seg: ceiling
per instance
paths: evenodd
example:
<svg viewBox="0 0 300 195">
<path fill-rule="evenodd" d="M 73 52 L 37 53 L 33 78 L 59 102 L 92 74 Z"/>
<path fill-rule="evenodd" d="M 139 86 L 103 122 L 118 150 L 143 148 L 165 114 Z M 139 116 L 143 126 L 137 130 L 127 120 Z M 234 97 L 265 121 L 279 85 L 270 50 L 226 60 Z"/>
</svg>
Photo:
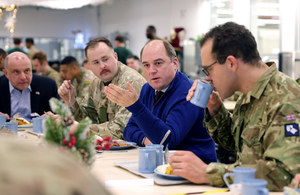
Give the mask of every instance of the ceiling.
<svg viewBox="0 0 300 195">
<path fill-rule="evenodd" d="M 79 8 L 88 5 L 98 5 L 105 2 L 109 1 L 111 0 L 1 0 L 0 5 L 0 9 L 1 7 L 3 8 L 11 6 L 13 4 L 15 4 L 17 6 L 33 6 L 44 7 L 54 9 L 68 9 Z"/>
</svg>

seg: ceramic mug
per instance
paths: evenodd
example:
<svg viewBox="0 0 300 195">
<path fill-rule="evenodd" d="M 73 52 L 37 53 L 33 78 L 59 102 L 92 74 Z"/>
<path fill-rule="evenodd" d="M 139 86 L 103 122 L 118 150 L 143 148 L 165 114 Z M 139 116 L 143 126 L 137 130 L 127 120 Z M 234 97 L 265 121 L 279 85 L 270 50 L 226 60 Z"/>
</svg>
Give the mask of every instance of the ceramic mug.
<svg viewBox="0 0 300 195">
<path fill-rule="evenodd" d="M 153 173 L 155 168 L 156 168 L 156 149 L 154 148 L 144 147 L 140 147 L 142 148 L 138 148 L 139 154 L 139 165 L 138 169 L 140 173 Z"/>
<path fill-rule="evenodd" d="M 224 181 L 229 188 L 230 186 L 229 181 L 227 179 L 228 176 L 233 176 L 233 183 L 236 184 L 242 183 L 242 181 L 250 179 L 255 179 L 255 174 L 256 170 L 254 168 L 242 167 L 237 167 L 233 168 L 233 173 L 225 173 L 223 177 Z"/>
<path fill-rule="evenodd" d="M 43 120 L 46 118 L 42 116 L 40 116 L 32 119 L 33 125 L 33 132 L 38 133 L 43 133 L 43 126 L 42 128 Z"/>
<path fill-rule="evenodd" d="M 4 127 L 10 130 L 15 134 L 17 135 L 18 131 L 18 122 L 5 122 L 4 126 L 6 126 Z"/>
<path fill-rule="evenodd" d="M 158 166 L 163 164 L 163 147 L 165 146 L 158 144 L 153 144 L 151 145 L 147 145 L 146 148 L 154 148 L 156 151 L 156 166 Z"/>
<path fill-rule="evenodd" d="M 266 188 L 267 184 L 267 181 L 262 179 L 247 179 L 249 180 L 244 180 L 242 183 L 242 195 L 268 195 L 269 193 L 268 189 Z"/>
<path fill-rule="evenodd" d="M 209 84 L 199 80 L 197 84 L 197 86 L 193 96 L 190 101 L 192 103 L 197 106 L 201 107 L 202 108 L 206 108 L 206 106 L 209 100 L 210 94 L 211 94 L 213 90 L 213 86 L 212 86 Z"/>
</svg>

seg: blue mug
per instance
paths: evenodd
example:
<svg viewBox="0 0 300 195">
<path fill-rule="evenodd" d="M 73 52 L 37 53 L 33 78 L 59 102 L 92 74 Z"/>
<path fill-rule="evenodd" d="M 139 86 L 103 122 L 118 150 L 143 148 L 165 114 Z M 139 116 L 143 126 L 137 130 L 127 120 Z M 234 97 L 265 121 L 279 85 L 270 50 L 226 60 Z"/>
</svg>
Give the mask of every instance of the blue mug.
<svg viewBox="0 0 300 195">
<path fill-rule="evenodd" d="M 6 121 L 6 115 L 2 114 L 0 114 L 0 127 L 4 126 L 4 125 Z"/>
<path fill-rule="evenodd" d="M 155 148 L 143 147 L 142 148 L 138 148 L 139 154 L 139 165 L 138 169 L 140 173 L 153 173 L 155 168 L 156 168 L 156 150 Z"/>
<path fill-rule="evenodd" d="M 7 122 L 4 124 L 5 128 L 6 128 L 13 132 L 13 133 L 17 135 L 18 131 L 18 122 Z"/>
<path fill-rule="evenodd" d="M 197 86 L 193 96 L 190 101 L 192 103 L 195 105 L 205 109 L 207 104 L 209 100 L 210 95 L 212 92 L 214 88 L 209 84 L 199 80 L 197 84 Z"/>
<path fill-rule="evenodd" d="M 229 188 L 230 186 L 229 182 L 226 177 L 233 176 L 233 183 L 236 184 L 242 183 L 244 181 L 250 179 L 255 179 L 255 174 L 256 170 L 254 168 L 242 167 L 236 167 L 234 168 L 233 169 L 233 173 L 225 173 L 223 177 L 224 181 Z"/>
<path fill-rule="evenodd" d="M 158 166 L 163 164 L 163 147 L 165 146 L 158 144 L 153 144 L 151 145 L 147 145 L 146 148 L 154 148 L 156 151 L 156 166 Z"/>
<path fill-rule="evenodd" d="M 242 182 L 242 194 L 245 195 L 267 195 L 269 194 L 269 190 L 266 188 L 267 184 L 267 181 L 262 179 L 249 179 Z"/>
<path fill-rule="evenodd" d="M 40 116 L 32 119 L 33 125 L 33 132 L 38 133 L 43 133 L 43 126 L 42 128 L 43 120 L 46 118 L 42 116 Z"/>
</svg>

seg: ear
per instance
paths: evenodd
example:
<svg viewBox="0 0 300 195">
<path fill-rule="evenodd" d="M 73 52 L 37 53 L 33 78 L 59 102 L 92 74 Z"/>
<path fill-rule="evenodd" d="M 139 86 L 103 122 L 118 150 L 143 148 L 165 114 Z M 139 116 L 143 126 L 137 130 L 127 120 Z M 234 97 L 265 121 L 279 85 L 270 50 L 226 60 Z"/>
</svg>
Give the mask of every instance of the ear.
<svg viewBox="0 0 300 195">
<path fill-rule="evenodd" d="M 7 69 L 3 68 L 5 69 L 2 70 L 4 74 L 8 79 L 8 74 Z"/>
<path fill-rule="evenodd" d="M 173 60 L 173 62 L 172 62 L 174 66 L 174 68 L 177 72 L 178 68 L 179 62 L 177 57 L 176 56 Z"/>
<path fill-rule="evenodd" d="M 238 62 L 237 58 L 233 57 L 235 56 L 229 55 L 226 60 L 227 61 L 226 65 L 227 63 L 228 68 L 234 72 L 236 72 L 238 68 Z"/>
<path fill-rule="evenodd" d="M 116 52 L 114 52 L 114 56 L 117 61 L 118 61 L 118 56 Z"/>
</svg>

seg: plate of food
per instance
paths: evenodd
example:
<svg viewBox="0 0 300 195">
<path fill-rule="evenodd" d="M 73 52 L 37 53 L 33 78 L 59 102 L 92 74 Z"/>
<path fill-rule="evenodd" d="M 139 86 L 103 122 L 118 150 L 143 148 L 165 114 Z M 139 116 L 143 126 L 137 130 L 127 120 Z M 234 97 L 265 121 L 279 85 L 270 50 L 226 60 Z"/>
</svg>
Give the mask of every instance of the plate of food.
<svg viewBox="0 0 300 195">
<path fill-rule="evenodd" d="M 20 117 L 14 119 L 11 121 L 18 122 L 18 128 L 32 128 L 33 126 L 33 124 L 28 121 L 24 118 Z"/>
<path fill-rule="evenodd" d="M 135 147 L 136 145 L 136 143 L 134 142 L 120 141 L 116 141 L 114 142 L 110 145 L 110 149 L 108 150 L 123 150 Z"/>
<path fill-rule="evenodd" d="M 155 174 L 159 176 L 167 179 L 178 180 L 187 180 L 179 176 L 173 175 L 172 171 L 173 171 L 170 165 L 168 164 L 163 164 L 165 165 L 161 165 L 157 167 L 154 171 Z"/>
</svg>

